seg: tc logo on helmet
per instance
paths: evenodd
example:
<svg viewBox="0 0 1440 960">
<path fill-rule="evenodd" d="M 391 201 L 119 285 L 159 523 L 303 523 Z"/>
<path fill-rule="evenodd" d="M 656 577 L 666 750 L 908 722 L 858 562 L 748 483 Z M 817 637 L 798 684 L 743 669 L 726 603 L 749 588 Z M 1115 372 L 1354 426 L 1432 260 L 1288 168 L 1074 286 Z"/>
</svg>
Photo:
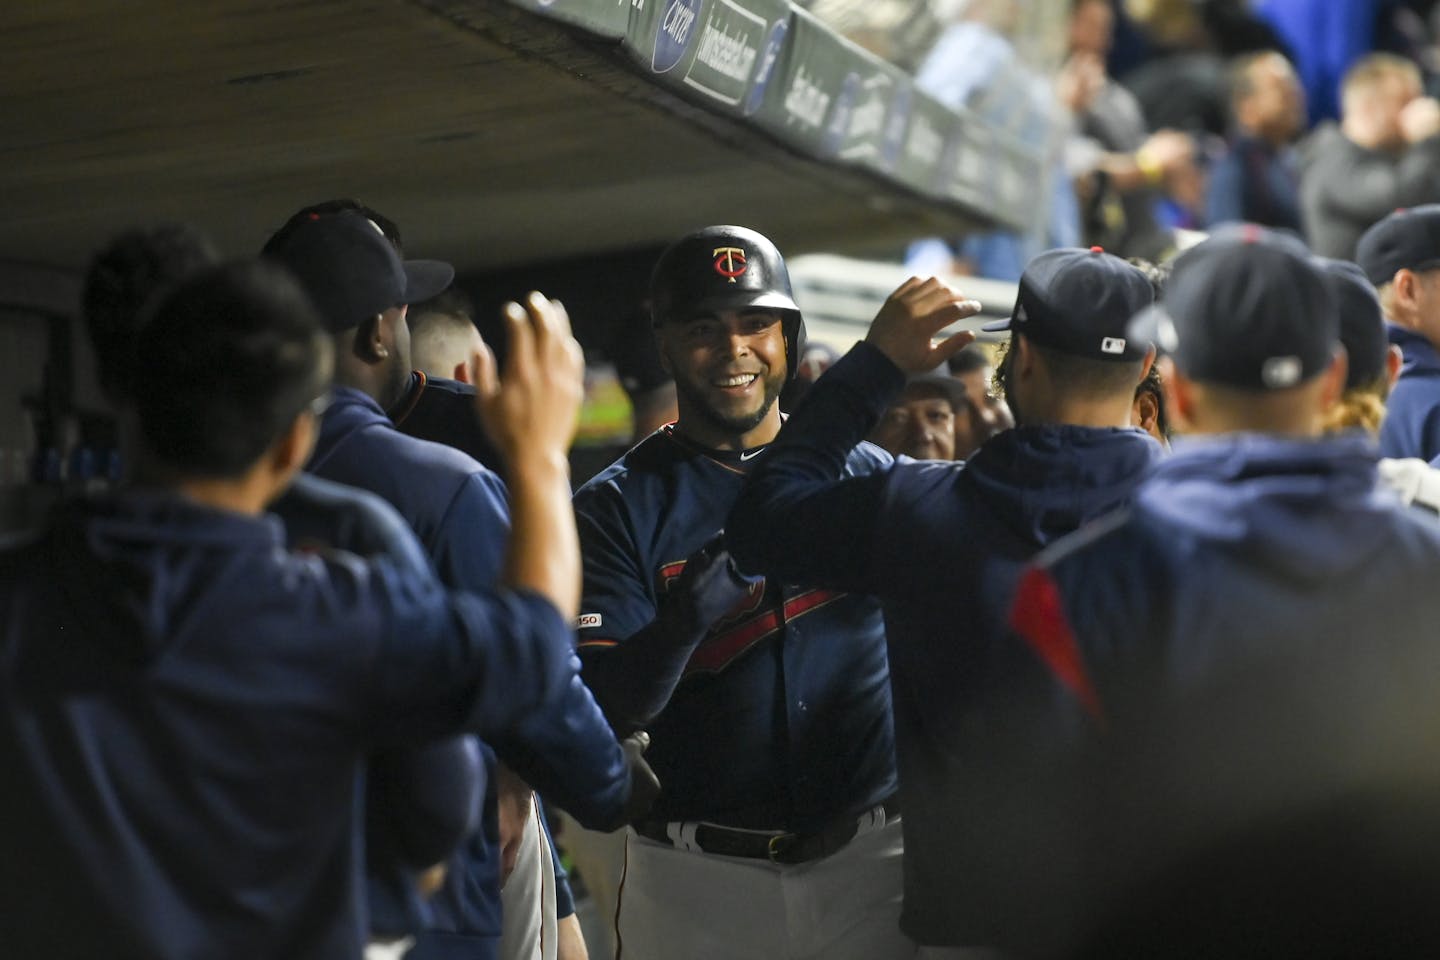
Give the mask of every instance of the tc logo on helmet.
<svg viewBox="0 0 1440 960">
<path fill-rule="evenodd" d="M 727 278 L 729 282 L 735 283 L 737 278 L 746 272 L 746 256 L 743 248 L 727 246 L 715 248 L 712 253 L 714 260 L 714 266 L 717 273 Z"/>
</svg>

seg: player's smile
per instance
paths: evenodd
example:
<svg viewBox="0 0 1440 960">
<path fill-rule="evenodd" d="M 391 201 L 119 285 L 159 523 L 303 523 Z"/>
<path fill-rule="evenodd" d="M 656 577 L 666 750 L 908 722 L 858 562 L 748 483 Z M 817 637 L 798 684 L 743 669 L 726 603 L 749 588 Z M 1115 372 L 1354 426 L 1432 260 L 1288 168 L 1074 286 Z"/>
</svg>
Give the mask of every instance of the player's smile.
<svg viewBox="0 0 1440 960">
<path fill-rule="evenodd" d="M 712 377 L 710 384 L 726 396 L 740 398 L 755 392 L 752 388 L 760 381 L 760 374 L 754 372 Z"/>
</svg>

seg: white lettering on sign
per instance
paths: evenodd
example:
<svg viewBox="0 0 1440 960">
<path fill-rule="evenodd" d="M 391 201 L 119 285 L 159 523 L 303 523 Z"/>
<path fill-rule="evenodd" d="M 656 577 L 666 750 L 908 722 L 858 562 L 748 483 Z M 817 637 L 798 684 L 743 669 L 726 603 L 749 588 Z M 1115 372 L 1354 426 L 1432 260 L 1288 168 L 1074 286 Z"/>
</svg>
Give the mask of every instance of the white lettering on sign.
<svg viewBox="0 0 1440 960">
<path fill-rule="evenodd" d="M 744 34 L 740 30 L 733 36 L 725 30 L 723 26 L 717 27 L 713 18 L 708 21 L 701 37 L 697 60 L 711 67 L 724 76 L 742 82 L 747 81 L 758 55 L 758 50 L 746 43 Z"/>
<path fill-rule="evenodd" d="M 830 104 L 831 97 L 822 90 L 802 65 L 798 70 L 784 101 L 784 108 L 788 114 L 809 126 L 818 127 L 823 123 Z"/>
<path fill-rule="evenodd" d="M 929 117 L 918 111 L 914 116 L 905 146 L 907 156 L 919 161 L 923 166 L 933 166 L 939 162 L 944 146 L 944 136 L 934 126 Z"/>
<path fill-rule="evenodd" d="M 676 44 L 684 45 L 695 19 L 695 14 L 687 5 L 680 3 L 672 3 L 665 13 L 662 25 L 662 30 L 673 39 Z"/>
</svg>

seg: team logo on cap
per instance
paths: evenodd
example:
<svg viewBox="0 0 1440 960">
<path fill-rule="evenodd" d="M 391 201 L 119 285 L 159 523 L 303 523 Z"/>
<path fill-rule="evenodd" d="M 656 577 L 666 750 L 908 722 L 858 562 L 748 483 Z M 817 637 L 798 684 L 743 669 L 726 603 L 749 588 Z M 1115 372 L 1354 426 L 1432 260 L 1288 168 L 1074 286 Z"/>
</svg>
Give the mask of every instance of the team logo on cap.
<svg viewBox="0 0 1440 960">
<path fill-rule="evenodd" d="M 745 273 L 747 268 L 745 250 L 738 247 L 725 246 L 715 248 L 712 253 L 716 272 L 727 279 L 730 283 L 735 283 L 737 278 Z"/>
<path fill-rule="evenodd" d="M 1298 356 L 1280 356 L 1268 358 L 1262 365 L 1261 378 L 1265 386 L 1274 389 L 1290 387 L 1300 382 L 1303 374 L 1303 364 Z"/>
<path fill-rule="evenodd" d="M 1102 353 L 1117 355 L 1124 353 L 1127 341 L 1123 338 L 1106 337 L 1102 339 L 1100 347 Z"/>
</svg>

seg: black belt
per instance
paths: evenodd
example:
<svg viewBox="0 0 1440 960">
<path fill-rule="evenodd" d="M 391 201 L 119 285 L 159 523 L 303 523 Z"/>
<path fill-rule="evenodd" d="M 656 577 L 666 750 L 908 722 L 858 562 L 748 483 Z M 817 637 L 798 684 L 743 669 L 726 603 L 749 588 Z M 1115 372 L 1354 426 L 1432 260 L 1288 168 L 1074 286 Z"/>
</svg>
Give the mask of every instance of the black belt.
<svg viewBox="0 0 1440 960">
<path fill-rule="evenodd" d="M 900 814 L 899 798 L 893 795 L 860 815 L 837 819 L 814 833 L 802 834 L 780 831 L 745 830 L 702 822 L 669 823 L 664 821 L 642 821 L 633 825 L 639 835 L 664 844 L 684 848 L 691 845 L 704 853 L 742 858 L 764 860 L 779 864 L 797 864 L 821 859 L 843 849 L 864 826 L 882 826 Z M 680 837 L 679 843 L 672 834 L 671 826 Z"/>
</svg>

